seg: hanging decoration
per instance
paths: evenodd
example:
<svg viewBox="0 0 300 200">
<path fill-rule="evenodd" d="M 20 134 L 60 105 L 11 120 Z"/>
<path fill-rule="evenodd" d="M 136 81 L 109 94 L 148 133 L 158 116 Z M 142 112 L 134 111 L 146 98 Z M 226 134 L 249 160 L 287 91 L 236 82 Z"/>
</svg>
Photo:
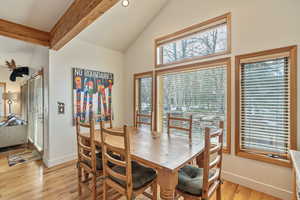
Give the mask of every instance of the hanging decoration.
<svg viewBox="0 0 300 200">
<path fill-rule="evenodd" d="M 101 120 L 109 120 L 109 117 L 112 117 L 112 95 L 113 77 L 113 73 L 94 71 L 95 70 L 90 70 L 75 68 L 73 68 L 73 122 L 78 116 L 83 123 L 89 122 L 89 119 L 92 113 L 104 116 L 101 118 L 95 120 L 98 122 Z"/>
</svg>

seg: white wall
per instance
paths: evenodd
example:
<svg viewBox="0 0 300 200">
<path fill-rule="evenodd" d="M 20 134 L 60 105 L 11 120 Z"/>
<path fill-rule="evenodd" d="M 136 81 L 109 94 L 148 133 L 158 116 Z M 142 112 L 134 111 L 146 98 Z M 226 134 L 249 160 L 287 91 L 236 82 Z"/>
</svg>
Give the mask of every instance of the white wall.
<svg viewBox="0 0 300 200">
<path fill-rule="evenodd" d="M 132 123 L 133 82 L 132 79 L 134 73 L 149 71 L 154 69 L 154 39 L 161 36 L 171 33 L 186 27 L 229 12 L 232 12 L 232 55 L 232 77 L 234 77 L 234 59 L 235 55 L 282 47 L 290 45 L 300 44 L 300 28 L 299 24 L 300 14 L 300 1 L 296 0 L 253 0 L 249 1 L 233 0 L 191 0 L 187 1 L 175 0 L 170 0 L 169 4 L 165 7 L 127 51 L 125 55 L 126 98 L 127 104 L 124 117 L 128 123 Z M 287 168 L 237 157 L 233 154 L 224 156 L 224 178 L 269 194 L 285 199 L 289 198 L 291 187 L 291 170 Z M 234 152 L 234 101 L 235 97 L 233 92 L 232 101 L 232 152 Z M 232 79 L 232 91 L 234 91 L 234 78 Z"/>
<path fill-rule="evenodd" d="M 72 124 L 72 68 L 76 67 L 114 73 L 114 83 L 112 96 L 114 116 L 115 116 L 114 125 L 120 125 L 123 121 L 125 103 L 124 102 L 123 65 L 124 61 L 123 54 L 88 43 L 79 40 L 75 38 L 69 44 L 59 51 L 50 51 L 49 86 L 49 145 L 49 153 L 46 162 L 47 166 L 53 166 L 76 158 L 76 136 L 75 129 Z M 64 115 L 59 115 L 57 111 L 57 101 L 64 102 L 66 107 Z"/>
</svg>

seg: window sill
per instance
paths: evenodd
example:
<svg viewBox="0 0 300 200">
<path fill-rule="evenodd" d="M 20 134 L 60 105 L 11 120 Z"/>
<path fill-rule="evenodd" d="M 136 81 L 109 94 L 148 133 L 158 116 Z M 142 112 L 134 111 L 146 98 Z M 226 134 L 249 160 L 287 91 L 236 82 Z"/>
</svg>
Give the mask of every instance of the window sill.
<svg viewBox="0 0 300 200">
<path fill-rule="evenodd" d="M 251 153 L 243 151 L 238 151 L 240 152 L 236 152 L 236 154 L 237 156 L 249 159 L 265 162 L 271 164 L 277 165 L 290 168 L 292 167 L 291 161 L 290 160 L 286 160 L 274 158 L 271 158 L 267 156 L 259 154 Z"/>
</svg>

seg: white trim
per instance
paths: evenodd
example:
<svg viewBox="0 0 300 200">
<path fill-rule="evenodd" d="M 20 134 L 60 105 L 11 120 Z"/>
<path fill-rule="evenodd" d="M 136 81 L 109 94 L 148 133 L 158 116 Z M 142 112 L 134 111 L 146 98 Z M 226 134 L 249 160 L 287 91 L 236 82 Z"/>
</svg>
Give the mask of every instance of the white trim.
<svg viewBox="0 0 300 200">
<path fill-rule="evenodd" d="M 290 200 L 293 192 L 285 190 L 272 185 L 266 184 L 250 178 L 241 176 L 233 173 L 222 170 L 222 176 L 224 179 L 229 181 L 246 187 L 260 192 L 268 194 L 272 196 L 277 197 L 284 200 Z"/>
<path fill-rule="evenodd" d="M 63 164 L 63 163 L 77 159 L 77 154 L 72 154 L 68 155 L 58 158 L 51 160 L 44 159 L 44 162 L 45 164 L 48 168 L 53 167 L 57 165 Z"/>
</svg>

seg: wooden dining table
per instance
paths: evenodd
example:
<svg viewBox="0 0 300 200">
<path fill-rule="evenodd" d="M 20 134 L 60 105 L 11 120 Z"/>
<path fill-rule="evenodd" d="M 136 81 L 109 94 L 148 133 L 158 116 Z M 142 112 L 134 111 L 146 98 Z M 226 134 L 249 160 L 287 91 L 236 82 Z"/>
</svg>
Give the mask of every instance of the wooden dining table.
<svg viewBox="0 0 300 200">
<path fill-rule="evenodd" d="M 204 141 L 202 137 L 193 137 L 191 142 L 187 136 L 172 134 L 153 132 L 149 130 L 140 128 L 128 127 L 127 131 L 130 136 L 130 150 L 132 159 L 157 170 L 158 179 L 158 183 L 160 186 L 160 198 L 168 200 L 175 199 L 175 190 L 178 183 L 178 170 L 185 165 L 192 161 L 204 151 Z M 114 136 L 110 136 L 109 140 L 111 144 L 120 147 L 125 144 L 119 138 Z M 96 130 L 95 139 L 96 146 L 101 146 L 101 139 L 100 130 Z M 84 133 L 83 136 L 89 139 L 89 133 Z"/>
</svg>

